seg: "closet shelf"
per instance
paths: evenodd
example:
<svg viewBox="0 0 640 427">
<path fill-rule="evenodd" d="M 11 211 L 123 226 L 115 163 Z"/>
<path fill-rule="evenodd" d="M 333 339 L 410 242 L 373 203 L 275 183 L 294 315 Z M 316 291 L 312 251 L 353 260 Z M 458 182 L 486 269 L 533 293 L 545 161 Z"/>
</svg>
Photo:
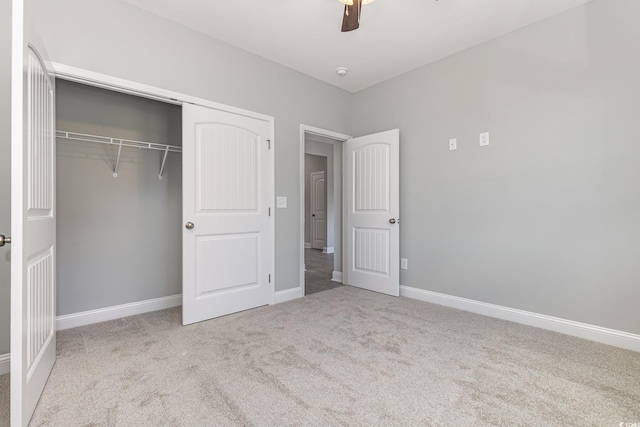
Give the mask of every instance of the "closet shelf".
<svg viewBox="0 0 640 427">
<path fill-rule="evenodd" d="M 168 152 L 182 153 L 182 147 L 178 146 L 170 145 L 148 142 L 116 138 L 63 131 L 56 131 L 56 137 L 64 139 L 86 142 L 99 143 L 116 146 L 118 148 L 117 153 L 116 161 L 113 172 L 113 176 L 117 178 L 121 150 L 123 146 L 128 147 L 161 151 L 165 152 L 164 153 L 160 169 L 159 178 L 161 181 L 163 174 L 166 160 Z"/>
</svg>

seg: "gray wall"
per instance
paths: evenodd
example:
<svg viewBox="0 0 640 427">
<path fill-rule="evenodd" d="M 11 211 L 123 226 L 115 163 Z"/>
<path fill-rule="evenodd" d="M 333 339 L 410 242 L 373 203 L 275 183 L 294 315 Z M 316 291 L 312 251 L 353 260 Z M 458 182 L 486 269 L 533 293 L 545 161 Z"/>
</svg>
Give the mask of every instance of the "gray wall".
<svg viewBox="0 0 640 427">
<path fill-rule="evenodd" d="M 354 134 L 361 135 L 393 128 L 401 128 L 401 256 L 409 259 L 409 270 L 402 272 L 400 284 L 640 334 L 640 219 L 640 54 L 640 3 L 636 0 L 598 0 L 355 94 L 354 103 Z M 478 133 L 490 131 L 491 146 L 478 147 Z M 458 138 L 458 151 L 448 151 L 448 138 Z"/>
<path fill-rule="evenodd" d="M 327 158 L 321 156 L 310 154 L 305 154 L 305 201 L 304 199 L 305 207 L 305 244 L 311 244 L 311 235 L 310 231 L 311 219 L 311 208 L 310 203 L 311 199 L 310 194 L 311 185 L 310 177 L 311 173 L 325 171 L 325 205 L 326 207 L 327 191 L 326 187 L 327 181 L 326 179 L 327 175 Z"/>
<path fill-rule="evenodd" d="M 182 171 L 180 154 L 172 153 L 168 155 L 162 181 L 158 177 L 163 152 L 123 147 L 117 177 L 112 176 L 116 152 L 115 147 L 95 143 L 71 142 L 59 138 L 57 152 L 57 253 L 58 257 L 57 298 L 58 315 L 62 315 L 181 293 L 182 276 L 181 225 L 182 206 L 181 187 Z M 64 81 L 57 80 L 57 130 L 68 131 L 176 145 L 181 145 L 181 107 Z"/>
<path fill-rule="evenodd" d="M 34 21 L 44 40 L 53 61 L 159 87 L 274 116 L 276 125 L 275 157 L 276 161 L 276 195 L 289 197 L 288 209 L 276 209 L 276 290 L 283 290 L 299 286 L 300 253 L 298 248 L 301 240 L 299 210 L 300 203 L 299 162 L 299 135 L 300 123 L 347 134 L 351 134 L 352 116 L 352 94 L 297 72 L 145 12 L 116 0 L 64 0 L 60 1 L 34 0 L 39 9 Z"/>
<path fill-rule="evenodd" d="M 10 188 L 10 170 L 11 164 L 10 160 L 11 84 L 11 1 L 1 0 L 0 5 L 0 234 L 10 235 L 10 202 L 11 197 Z M 10 267 L 10 246 L 0 247 L 0 355 L 10 353 Z"/>
<path fill-rule="evenodd" d="M 298 152 L 300 123 L 358 136 L 395 127 L 401 128 L 401 256 L 409 258 L 409 270 L 402 272 L 401 284 L 637 333 L 640 333 L 639 286 L 640 193 L 635 186 L 640 177 L 639 119 L 640 104 L 640 58 L 634 50 L 640 41 L 640 3 L 635 0 L 598 0 L 353 95 L 114 0 L 34 0 L 40 10 L 34 19 L 54 61 L 181 92 L 274 116 L 276 120 L 276 194 L 289 197 L 289 208 L 276 210 L 276 269 L 277 291 L 298 286 L 299 209 Z M 477 145 L 478 132 L 490 131 L 491 145 L 482 149 Z M 449 153 L 446 140 L 456 136 L 460 149 Z"/>
</svg>

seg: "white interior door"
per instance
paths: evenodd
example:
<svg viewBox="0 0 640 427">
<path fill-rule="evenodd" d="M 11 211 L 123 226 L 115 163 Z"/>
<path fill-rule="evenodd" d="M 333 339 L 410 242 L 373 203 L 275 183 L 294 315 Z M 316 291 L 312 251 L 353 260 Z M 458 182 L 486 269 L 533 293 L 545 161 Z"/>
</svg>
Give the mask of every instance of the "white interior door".
<svg viewBox="0 0 640 427">
<path fill-rule="evenodd" d="M 312 248 L 317 249 L 324 249 L 326 246 L 326 218 L 325 195 L 325 175 L 323 171 L 321 172 L 314 172 L 310 174 L 310 186 L 311 192 L 310 196 L 311 224 L 311 236 Z"/>
<path fill-rule="evenodd" d="M 268 304 L 273 293 L 271 282 L 274 246 L 274 223 L 271 210 L 273 197 L 273 156 L 269 139 L 271 122 L 265 120 L 184 103 L 183 108 L 183 218 L 186 226 L 183 232 L 183 324 L 188 324 Z"/>
<path fill-rule="evenodd" d="M 39 53 L 31 45 L 36 43 L 33 31 L 25 23 L 21 2 L 13 1 L 12 42 L 12 181 L 11 185 L 12 197 L 11 334 L 11 426 L 27 426 L 55 361 L 56 351 L 55 316 L 56 279 L 55 176 L 55 146 L 54 81 L 47 71 L 41 56 L 45 52 L 38 46 Z"/>
<path fill-rule="evenodd" d="M 399 296 L 399 133 L 398 129 L 356 138 L 346 141 L 347 160 L 346 169 L 347 211 L 347 276 L 348 284 L 354 286 L 395 296 Z"/>
</svg>

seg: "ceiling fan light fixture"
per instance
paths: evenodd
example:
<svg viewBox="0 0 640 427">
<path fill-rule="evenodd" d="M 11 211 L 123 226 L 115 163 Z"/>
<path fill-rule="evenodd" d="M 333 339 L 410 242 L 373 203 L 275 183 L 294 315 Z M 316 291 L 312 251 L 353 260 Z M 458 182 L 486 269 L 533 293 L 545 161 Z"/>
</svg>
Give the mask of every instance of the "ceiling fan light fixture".
<svg viewBox="0 0 640 427">
<path fill-rule="evenodd" d="M 347 32 L 355 30 L 359 28 L 360 18 L 361 13 L 362 5 L 370 3 L 375 0 L 338 0 L 344 4 L 344 12 L 341 32 Z"/>
<path fill-rule="evenodd" d="M 354 2 L 353 0 L 338 0 L 342 3 L 346 5 L 353 6 Z M 374 1 L 375 0 L 363 0 L 362 2 L 363 6 L 364 4 L 368 4 Z"/>
</svg>

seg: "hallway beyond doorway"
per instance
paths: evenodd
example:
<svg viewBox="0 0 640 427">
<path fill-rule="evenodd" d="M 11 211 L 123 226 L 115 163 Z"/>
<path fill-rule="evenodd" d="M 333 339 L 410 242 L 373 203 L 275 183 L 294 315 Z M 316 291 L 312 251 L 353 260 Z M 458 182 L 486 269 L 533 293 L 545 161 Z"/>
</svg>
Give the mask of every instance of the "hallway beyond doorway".
<svg viewBox="0 0 640 427">
<path fill-rule="evenodd" d="M 331 280 L 334 262 L 334 254 L 324 254 L 321 250 L 311 249 L 305 249 L 305 265 L 306 269 L 305 274 L 305 295 L 308 295 L 342 286 L 341 282 L 336 282 Z"/>
</svg>

